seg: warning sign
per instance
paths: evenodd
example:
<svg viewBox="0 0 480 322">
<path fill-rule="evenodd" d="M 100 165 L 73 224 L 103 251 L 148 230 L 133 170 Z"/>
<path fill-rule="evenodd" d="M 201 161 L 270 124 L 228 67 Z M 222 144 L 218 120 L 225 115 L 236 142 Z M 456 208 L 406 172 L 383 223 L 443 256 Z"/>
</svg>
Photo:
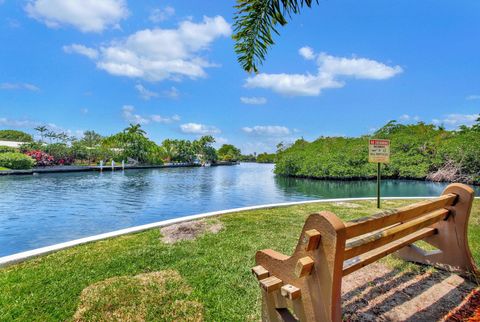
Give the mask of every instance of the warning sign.
<svg viewBox="0 0 480 322">
<path fill-rule="evenodd" d="M 376 139 L 373 139 L 369 140 L 369 162 L 376 163 L 389 163 L 390 159 L 390 140 Z"/>
</svg>

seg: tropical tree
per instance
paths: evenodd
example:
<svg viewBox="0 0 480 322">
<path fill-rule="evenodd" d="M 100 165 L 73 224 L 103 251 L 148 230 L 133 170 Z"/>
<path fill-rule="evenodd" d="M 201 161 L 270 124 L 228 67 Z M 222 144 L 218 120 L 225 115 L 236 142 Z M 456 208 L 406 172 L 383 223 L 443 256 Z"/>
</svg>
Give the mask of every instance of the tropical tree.
<svg viewBox="0 0 480 322">
<path fill-rule="evenodd" d="M 43 126 L 38 126 L 34 128 L 38 133 L 39 131 L 40 137 L 40 142 L 44 143 L 44 136 L 47 131 L 48 131 L 48 127 L 45 125 L 41 125 Z"/>
<path fill-rule="evenodd" d="M 58 139 L 58 134 L 55 132 L 51 130 L 49 130 L 45 133 L 45 137 L 49 139 L 50 143 L 53 143 L 53 141 Z"/>
<path fill-rule="evenodd" d="M 228 144 L 224 144 L 218 149 L 217 153 L 219 158 L 224 161 L 236 161 L 240 159 L 241 155 L 241 150 L 234 146 L 235 145 Z"/>
<path fill-rule="evenodd" d="M 164 158 L 166 162 L 170 162 L 176 157 L 177 153 L 176 145 L 175 144 L 175 140 L 167 139 L 163 141 L 161 145 L 161 148 L 163 151 Z"/>
<path fill-rule="evenodd" d="M 272 33 L 279 34 L 277 28 L 278 25 L 284 26 L 289 18 L 294 14 L 298 14 L 304 6 L 311 7 L 313 3 L 318 3 L 318 0 L 237 0 L 236 11 L 234 18 L 234 33 L 233 38 L 236 42 L 235 47 L 239 62 L 244 70 L 248 72 L 258 72 L 258 68 L 265 59 L 269 47 L 274 44 Z"/>
<path fill-rule="evenodd" d="M 57 139 L 61 141 L 62 143 L 66 143 L 71 140 L 70 136 L 66 133 L 65 132 L 61 132 L 57 134 Z"/>
<path fill-rule="evenodd" d="M 124 128 L 124 133 L 132 134 L 136 134 L 144 136 L 146 135 L 146 132 L 142 129 L 140 124 L 134 124 L 130 123 L 129 128 L 128 126 L 125 130 Z"/>
<path fill-rule="evenodd" d="M 194 147 L 191 141 L 185 140 L 172 140 L 174 146 L 175 152 L 174 158 L 172 159 L 173 161 L 184 162 L 188 162 L 190 163 L 194 161 L 196 152 Z"/>
<path fill-rule="evenodd" d="M 79 141 L 81 142 L 86 146 L 91 148 L 99 145 L 102 141 L 103 137 L 99 134 L 92 130 L 88 130 L 83 132 L 83 138 Z"/>
<path fill-rule="evenodd" d="M 212 144 L 216 142 L 213 136 L 202 136 L 200 139 L 196 140 L 192 143 L 195 153 L 198 158 L 202 163 L 203 164 L 216 161 L 218 157 L 217 156 L 216 150 L 212 147 Z"/>
<path fill-rule="evenodd" d="M 149 153 L 151 152 L 157 155 L 159 151 L 155 148 L 157 144 L 146 137 L 146 132 L 142 129 L 140 124 L 135 125 L 131 124 L 121 132 L 106 138 L 102 141 L 103 146 L 112 150 L 113 151 L 119 151 L 121 158 L 131 158 L 143 163 L 149 163 Z M 155 159 L 157 159 L 156 155 Z"/>
</svg>

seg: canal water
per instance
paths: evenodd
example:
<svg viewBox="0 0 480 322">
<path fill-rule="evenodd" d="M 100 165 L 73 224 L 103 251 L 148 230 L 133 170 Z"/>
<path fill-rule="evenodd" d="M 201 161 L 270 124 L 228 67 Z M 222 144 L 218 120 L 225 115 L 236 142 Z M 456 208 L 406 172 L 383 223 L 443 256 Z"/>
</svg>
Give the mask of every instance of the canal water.
<svg viewBox="0 0 480 322">
<path fill-rule="evenodd" d="M 272 164 L 264 164 L 245 163 L 241 165 L 199 168 L 168 168 L 160 169 L 94 172 L 43 174 L 31 176 L 0 176 L 0 257 L 23 251 L 93 235 L 138 225 L 184 216 L 206 212 L 262 204 L 328 198 L 375 196 L 376 181 L 325 181 L 287 178 L 274 176 Z M 447 184 L 419 181 L 385 180 L 382 185 L 383 196 L 438 196 Z M 477 196 L 480 192 L 477 187 Z"/>
</svg>

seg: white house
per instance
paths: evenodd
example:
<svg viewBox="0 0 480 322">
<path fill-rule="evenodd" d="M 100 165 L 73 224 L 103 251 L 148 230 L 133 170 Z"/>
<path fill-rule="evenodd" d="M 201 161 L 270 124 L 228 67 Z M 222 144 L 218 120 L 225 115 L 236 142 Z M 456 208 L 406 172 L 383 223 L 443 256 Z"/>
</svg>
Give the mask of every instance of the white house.
<svg viewBox="0 0 480 322">
<path fill-rule="evenodd" d="M 21 145 L 26 143 L 27 142 L 22 142 L 8 141 L 4 141 L 0 140 L 0 146 L 6 146 L 16 148 L 20 147 Z"/>
</svg>

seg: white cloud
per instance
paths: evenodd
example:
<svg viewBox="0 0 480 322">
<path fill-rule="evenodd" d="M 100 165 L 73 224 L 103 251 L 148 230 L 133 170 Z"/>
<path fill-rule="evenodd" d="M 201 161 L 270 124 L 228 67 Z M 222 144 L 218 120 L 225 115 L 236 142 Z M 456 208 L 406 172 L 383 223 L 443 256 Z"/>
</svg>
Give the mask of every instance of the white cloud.
<svg viewBox="0 0 480 322">
<path fill-rule="evenodd" d="M 320 70 L 333 76 L 349 76 L 360 79 L 366 79 L 381 80 L 390 78 L 404 71 L 399 65 L 397 65 L 392 67 L 376 61 L 364 58 L 360 58 L 352 57 L 354 58 L 337 57 L 321 53 L 317 59 L 317 63 Z"/>
<path fill-rule="evenodd" d="M 205 68 L 216 66 L 200 56 L 202 52 L 208 50 L 213 41 L 221 37 L 228 37 L 231 33 L 231 27 L 221 15 L 213 18 L 204 17 L 202 22 L 196 23 L 188 20 L 181 22 L 177 29 L 147 29 L 139 31 L 122 40 L 112 42 L 106 46 L 100 47 L 99 56 L 96 61 L 97 67 L 113 75 L 144 79 L 150 81 L 159 81 L 167 79 L 179 80 L 185 77 L 194 79 L 206 76 Z"/>
<path fill-rule="evenodd" d="M 466 98 L 466 100 L 480 100 L 480 95 L 468 95 Z"/>
<path fill-rule="evenodd" d="M 151 91 L 146 88 L 142 85 L 141 84 L 137 84 L 136 86 L 135 84 L 135 88 L 138 92 L 141 98 L 145 100 L 149 100 L 152 98 L 158 97 L 159 95 L 158 93 Z"/>
<path fill-rule="evenodd" d="M 172 6 L 167 6 L 163 8 L 157 8 L 153 10 L 152 11 L 148 19 L 154 23 L 164 22 L 163 21 L 167 20 L 175 14 L 175 10 Z"/>
<path fill-rule="evenodd" d="M 70 136 L 74 136 L 79 137 L 83 136 L 83 130 L 78 130 L 67 129 L 57 125 L 53 123 L 47 123 L 32 120 L 24 119 L 11 119 L 3 117 L 0 117 L 0 126 L 11 128 L 33 129 L 38 126 L 45 125 L 51 130 L 58 133 L 63 132 Z M 38 136 L 34 134 L 35 138 Z"/>
<path fill-rule="evenodd" d="M 142 117 L 141 115 L 137 114 L 134 113 L 134 107 L 130 105 L 124 105 L 122 108 L 122 115 L 125 120 L 132 123 L 139 124 L 146 124 L 150 123 L 150 119 L 148 118 Z"/>
<path fill-rule="evenodd" d="M 215 143 L 213 145 L 214 148 L 218 149 L 224 144 L 226 144 L 230 141 L 227 138 L 221 137 L 216 136 L 215 139 Z"/>
<path fill-rule="evenodd" d="M 95 49 L 87 47 L 83 45 L 77 44 L 73 44 L 69 45 L 63 46 L 63 51 L 70 54 L 72 53 L 76 53 L 87 57 L 91 59 L 96 59 L 98 56 L 98 51 Z"/>
<path fill-rule="evenodd" d="M 323 73 L 319 73 L 318 75 L 304 74 L 288 74 L 284 73 L 280 74 L 271 74 L 261 73 L 253 77 L 249 77 L 246 81 L 245 86 L 249 88 L 261 88 L 270 89 L 280 94 L 291 96 L 318 96 L 323 89 L 334 88 L 339 88 L 344 86 L 345 83 L 334 80 L 330 75 Z"/>
<path fill-rule="evenodd" d="M 3 117 L 0 117 L 0 126 L 12 127 L 17 128 L 33 128 L 39 125 L 39 123 L 34 121 L 28 120 L 15 119 L 11 119 Z"/>
<path fill-rule="evenodd" d="M 51 28 L 58 28 L 65 25 L 73 26 L 83 32 L 100 32 L 109 27 L 117 27 L 120 20 L 125 19 L 128 15 L 127 5 L 125 0 L 104 0 L 100 1 L 96 0 L 30 0 L 24 8 L 30 17 L 44 23 Z"/>
<path fill-rule="evenodd" d="M 170 98 L 174 99 L 179 97 L 180 96 L 180 92 L 177 88 L 172 86 L 170 89 L 163 91 L 163 95 Z"/>
<path fill-rule="evenodd" d="M 415 115 L 416 116 L 412 116 L 408 114 L 404 114 L 399 117 L 400 122 L 401 121 L 413 121 L 418 122 L 420 119 L 420 117 Z"/>
<path fill-rule="evenodd" d="M 245 104 L 256 105 L 262 105 L 267 103 L 267 99 L 263 97 L 240 97 L 240 101 Z"/>
<path fill-rule="evenodd" d="M 122 108 L 122 117 L 127 121 L 131 123 L 137 124 L 141 124 L 160 123 L 166 124 L 179 121 L 181 116 L 175 115 L 169 117 L 165 117 L 156 114 L 145 116 L 140 115 L 135 113 L 135 108 L 131 105 L 124 105 Z"/>
<path fill-rule="evenodd" d="M 437 125 L 441 125 L 442 124 L 446 126 L 448 128 L 455 128 L 461 125 L 471 126 L 471 125 L 475 124 L 477 119 L 480 118 L 480 114 L 449 114 L 444 117 L 445 118 L 439 119 L 433 119 L 432 122 Z"/>
<path fill-rule="evenodd" d="M 316 56 L 312 48 L 307 46 L 305 46 L 299 49 L 299 54 L 304 58 L 308 60 L 313 60 Z"/>
<path fill-rule="evenodd" d="M 37 92 L 41 90 L 35 85 L 28 83 L 10 83 L 6 82 L 4 83 L 0 83 L 0 90 L 27 90 Z"/>
<path fill-rule="evenodd" d="M 339 78 L 344 77 L 351 77 L 361 79 L 384 80 L 395 76 L 404 70 L 398 65 L 392 67 L 371 59 L 354 57 L 350 58 L 330 56 L 325 53 L 321 53 L 316 55 L 310 47 L 302 47 L 298 52 L 305 58 L 311 60 L 318 56 L 316 63 L 318 68 L 316 74 L 289 74 L 285 73 L 275 74 L 262 73 L 246 79 L 245 87 L 254 88 L 262 88 L 269 89 L 281 94 L 291 96 L 319 96 L 324 89 L 341 88 L 346 84 Z"/>
<path fill-rule="evenodd" d="M 212 135 L 221 133 L 220 129 L 219 129 L 214 126 L 207 125 L 196 123 L 188 123 L 180 125 L 180 130 L 184 133 L 190 134 L 205 135 Z"/>
<path fill-rule="evenodd" d="M 243 126 L 242 131 L 248 134 L 254 135 L 265 136 L 288 136 L 291 132 L 287 127 L 274 125 L 261 126 L 257 125 L 258 126 L 248 127 L 244 127 Z"/>
</svg>

